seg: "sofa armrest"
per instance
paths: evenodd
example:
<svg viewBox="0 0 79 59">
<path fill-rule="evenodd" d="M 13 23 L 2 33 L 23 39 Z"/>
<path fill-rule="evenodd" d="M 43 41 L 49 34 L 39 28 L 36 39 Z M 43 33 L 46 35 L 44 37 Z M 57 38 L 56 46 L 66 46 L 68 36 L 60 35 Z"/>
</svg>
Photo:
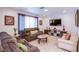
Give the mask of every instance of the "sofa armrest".
<svg viewBox="0 0 79 59">
<path fill-rule="evenodd" d="M 58 39 L 58 41 L 68 44 L 75 45 L 77 44 L 77 42 L 69 40 L 62 39 Z"/>
<path fill-rule="evenodd" d="M 32 45 L 30 43 L 25 40 L 23 44 L 28 48 L 28 52 L 40 52 L 39 48 Z"/>
<path fill-rule="evenodd" d="M 33 46 L 29 48 L 28 47 L 28 52 L 40 52 L 40 51 L 37 47 Z"/>
</svg>

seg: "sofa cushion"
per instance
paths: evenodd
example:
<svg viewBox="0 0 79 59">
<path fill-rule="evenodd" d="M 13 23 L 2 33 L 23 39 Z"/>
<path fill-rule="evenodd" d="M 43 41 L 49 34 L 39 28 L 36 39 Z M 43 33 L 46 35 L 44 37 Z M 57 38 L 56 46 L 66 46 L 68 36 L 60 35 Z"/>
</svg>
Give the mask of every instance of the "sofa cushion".
<svg viewBox="0 0 79 59">
<path fill-rule="evenodd" d="M 33 30 L 35 31 L 31 31 L 30 30 L 31 34 L 35 34 L 38 33 L 38 30 Z"/>
</svg>

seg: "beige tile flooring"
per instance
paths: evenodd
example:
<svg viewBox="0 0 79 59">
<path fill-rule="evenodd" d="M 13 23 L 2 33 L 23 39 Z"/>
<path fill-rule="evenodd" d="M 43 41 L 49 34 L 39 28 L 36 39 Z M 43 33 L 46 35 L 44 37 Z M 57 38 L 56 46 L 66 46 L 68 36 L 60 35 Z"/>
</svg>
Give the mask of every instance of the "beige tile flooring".
<svg viewBox="0 0 79 59">
<path fill-rule="evenodd" d="M 49 36 L 48 38 L 48 42 L 47 43 L 45 42 L 41 42 L 39 45 L 38 40 L 38 39 L 35 40 L 30 42 L 32 45 L 37 46 L 40 50 L 42 52 L 68 52 L 64 50 L 63 50 L 59 48 L 58 49 L 57 42 L 58 37 L 53 36 Z"/>
</svg>

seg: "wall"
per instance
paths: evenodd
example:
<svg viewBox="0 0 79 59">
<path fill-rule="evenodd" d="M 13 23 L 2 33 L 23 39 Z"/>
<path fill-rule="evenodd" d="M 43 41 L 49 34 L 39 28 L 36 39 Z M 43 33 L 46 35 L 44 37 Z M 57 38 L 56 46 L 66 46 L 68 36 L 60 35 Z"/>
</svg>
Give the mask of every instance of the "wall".
<svg viewBox="0 0 79 59">
<path fill-rule="evenodd" d="M 45 20 L 46 21 L 45 17 L 40 17 L 38 20 L 38 26 L 40 31 L 43 31 L 45 29 L 46 25 L 45 22 L 46 24 Z M 39 22 L 40 22 L 41 19 L 42 20 L 42 24 L 41 26 Z"/>
<path fill-rule="evenodd" d="M 61 18 L 62 20 L 62 24 L 65 26 L 66 30 L 72 33 L 75 33 L 79 35 L 79 28 L 75 26 L 75 13 L 68 13 L 68 14 L 54 15 L 53 15 L 49 17 L 45 17 L 47 18 L 43 17 L 39 18 L 39 20 L 43 20 L 43 25 L 39 25 L 38 25 L 40 30 L 43 31 L 45 28 L 50 27 L 52 30 L 54 27 L 55 26 L 50 26 L 49 23 L 49 19 L 54 18 Z M 14 28 L 18 28 L 18 14 L 17 16 L 18 12 L 16 10 L 6 9 L 0 9 L 0 32 L 5 31 L 12 35 L 14 34 L 13 28 L 16 27 Z M 4 17 L 5 15 L 14 16 L 15 20 L 15 25 L 11 26 L 5 26 L 4 21 Z M 56 26 L 56 28 L 57 28 L 61 30 L 62 30 L 62 26 Z M 39 24 L 39 22 L 37 23 Z"/>
<path fill-rule="evenodd" d="M 40 25 L 39 28 L 41 31 L 44 31 L 44 29 L 49 28 L 51 29 L 56 28 L 62 30 L 62 26 L 50 26 L 49 21 L 51 19 L 57 19 L 62 17 L 57 15 L 53 15 L 50 17 L 45 17 L 38 19 L 41 20 L 42 18 L 43 22 L 43 25 Z M 63 23 L 63 22 L 62 21 L 62 23 Z"/>
<path fill-rule="evenodd" d="M 76 31 L 75 20 L 75 13 L 70 13 L 72 14 L 68 14 L 62 15 L 63 25 L 65 26 L 66 30 L 72 33 L 76 33 L 77 29 Z"/>
<path fill-rule="evenodd" d="M 16 27 L 14 28 L 18 28 L 18 18 L 17 11 L 8 9 L 1 9 L 0 12 L 0 32 L 4 31 L 7 32 L 12 35 L 14 34 L 13 28 Z M 8 26 L 9 25 L 5 25 L 4 21 L 4 17 L 5 15 L 12 16 L 14 16 L 14 21 L 15 19 L 14 23 L 16 24 L 12 25 Z"/>
<path fill-rule="evenodd" d="M 13 36 L 14 35 L 14 31 L 13 28 L 17 28 L 17 34 L 18 32 L 18 13 L 26 14 L 27 15 L 31 15 L 36 16 L 34 14 L 27 12 L 23 12 L 15 9 L 9 8 L 0 8 L 0 32 L 4 31 L 9 33 L 9 34 Z M 14 25 L 10 25 L 9 27 L 9 25 L 5 25 L 4 20 L 5 15 L 12 16 L 14 17 L 14 22 L 15 24 Z"/>
<path fill-rule="evenodd" d="M 47 17 L 44 22 L 43 26 L 40 26 L 44 28 L 49 27 L 52 29 L 55 27 L 58 29 L 62 30 L 63 29 L 63 25 L 64 25 L 66 30 L 71 33 L 75 34 L 79 36 L 79 28 L 75 26 L 75 11 L 74 13 L 70 13 L 58 15 L 52 15 L 51 17 Z M 49 20 L 52 19 L 58 19 L 56 18 L 61 18 L 62 20 L 62 26 L 50 26 L 49 24 Z M 44 30 L 44 29 L 43 28 L 43 30 Z"/>
</svg>

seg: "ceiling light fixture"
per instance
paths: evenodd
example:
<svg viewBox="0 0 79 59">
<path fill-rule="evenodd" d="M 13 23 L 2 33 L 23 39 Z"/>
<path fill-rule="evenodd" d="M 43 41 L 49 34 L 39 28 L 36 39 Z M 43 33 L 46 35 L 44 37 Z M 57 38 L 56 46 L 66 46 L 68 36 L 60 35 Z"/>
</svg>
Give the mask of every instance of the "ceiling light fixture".
<svg viewBox="0 0 79 59">
<path fill-rule="evenodd" d="M 44 11 L 48 11 L 48 9 L 44 9 Z"/>
</svg>

